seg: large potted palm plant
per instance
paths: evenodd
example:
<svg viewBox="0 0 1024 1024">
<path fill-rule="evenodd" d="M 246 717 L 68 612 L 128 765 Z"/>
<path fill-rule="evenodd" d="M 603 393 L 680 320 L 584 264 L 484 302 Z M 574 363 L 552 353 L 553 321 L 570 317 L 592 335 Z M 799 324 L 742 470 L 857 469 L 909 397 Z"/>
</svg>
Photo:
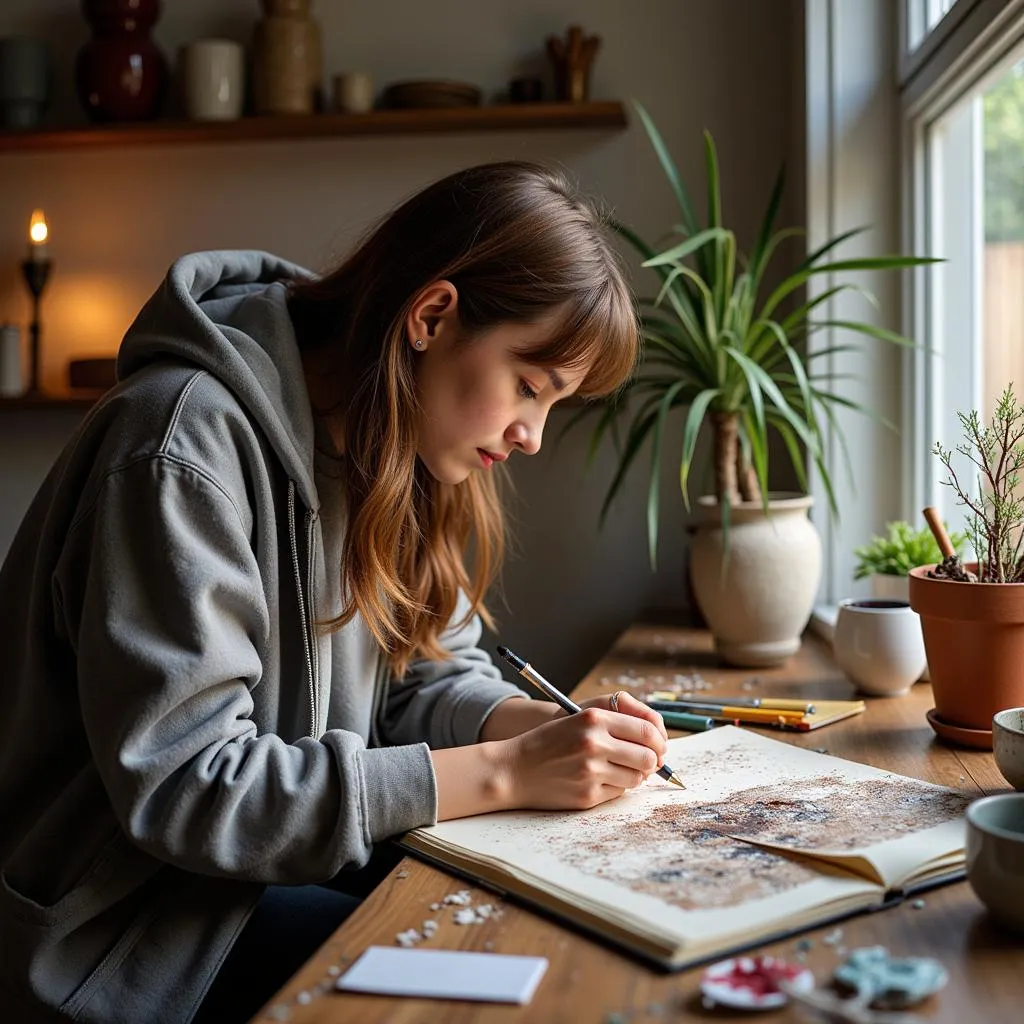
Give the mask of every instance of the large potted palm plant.
<svg viewBox="0 0 1024 1024">
<path fill-rule="evenodd" d="M 678 480 L 684 506 L 690 512 L 689 481 L 699 434 L 710 428 L 713 443 L 714 493 L 698 498 L 696 527 L 690 550 L 690 573 L 695 596 L 723 659 L 739 665 L 777 665 L 797 650 L 813 604 L 820 577 L 820 539 L 809 517 L 808 462 L 816 468 L 834 514 L 836 510 L 829 467 L 826 463 L 823 423 L 834 425 L 836 406 L 867 411 L 835 391 L 820 361 L 831 352 L 849 349 L 849 344 L 807 351 L 806 340 L 817 329 L 834 328 L 892 343 L 911 344 L 905 337 L 869 323 L 816 318 L 826 300 L 845 290 L 865 291 L 853 282 L 837 283 L 809 299 L 803 289 L 815 275 L 909 267 L 930 260 L 901 256 L 836 259 L 833 251 L 864 228 L 840 234 L 807 256 L 769 290 L 765 282 L 781 243 L 805 232 L 794 228 L 774 230 L 784 186 L 784 171 L 778 175 L 758 234 L 748 257 L 741 255 L 735 233 L 723 224 L 716 148 L 709 132 L 704 134 L 707 184 L 706 224 L 698 224 L 691 197 L 653 121 L 640 104 L 634 104 L 678 203 L 680 219 L 664 247 L 656 249 L 623 223 L 613 225 L 656 274 L 660 287 L 654 296 L 639 299 L 645 352 L 638 374 L 611 402 L 582 409 L 567 425 L 596 414 L 591 454 L 608 434 L 618 439 L 618 464 L 601 511 L 602 522 L 646 441 L 650 443 L 651 471 L 647 497 L 648 550 L 654 567 L 658 541 L 659 473 L 662 457 L 678 458 Z M 803 493 L 769 493 L 769 445 L 773 432 L 782 440 Z M 680 435 L 667 456 L 670 415 L 677 408 L 685 409 Z"/>
</svg>

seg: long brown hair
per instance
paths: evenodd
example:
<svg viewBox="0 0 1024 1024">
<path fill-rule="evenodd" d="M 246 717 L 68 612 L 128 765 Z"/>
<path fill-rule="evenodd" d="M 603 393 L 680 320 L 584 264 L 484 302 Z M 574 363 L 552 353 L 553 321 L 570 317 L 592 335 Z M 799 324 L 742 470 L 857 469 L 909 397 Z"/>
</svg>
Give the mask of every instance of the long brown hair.
<svg viewBox="0 0 1024 1024">
<path fill-rule="evenodd" d="M 319 279 L 293 284 L 288 303 L 301 349 L 329 353 L 339 383 L 337 410 L 344 438 L 348 526 L 342 551 L 342 612 L 324 625 L 337 630 L 359 613 L 388 656 L 392 670 L 401 676 L 415 657 L 446 658 L 439 637 L 451 623 L 460 589 L 469 597 L 470 611 L 492 624 L 483 600 L 499 569 L 504 550 L 504 519 L 493 473 L 473 474 L 458 486 L 436 482 L 416 458 L 417 394 L 412 351 L 405 337 L 404 321 L 418 293 L 435 280 L 449 280 L 458 291 L 459 334 L 470 345 L 474 336 L 499 324 L 532 322 L 557 309 L 563 314 L 559 329 L 527 358 L 544 368 L 592 365 L 578 393 L 586 398 L 608 394 L 625 382 L 636 362 L 640 343 L 636 311 L 616 253 L 605 235 L 606 216 L 559 172 L 529 162 L 500 162 L 473 167 L 448 176 L 410 198 L 382 222 L 338 268 Z M 466 550 L 473 547 L 472 569 L 466 565 Z"/>
</svg>

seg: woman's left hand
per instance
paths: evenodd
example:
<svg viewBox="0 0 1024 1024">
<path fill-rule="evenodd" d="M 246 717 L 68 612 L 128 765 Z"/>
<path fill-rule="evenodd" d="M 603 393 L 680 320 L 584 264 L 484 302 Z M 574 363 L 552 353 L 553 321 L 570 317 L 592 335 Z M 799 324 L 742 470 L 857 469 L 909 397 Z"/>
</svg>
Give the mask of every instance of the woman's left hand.
<svg viewBox="0 0 1024 1024">
<path fill-rule="evenodd" d="M 640 701 L 624 690 L 618 690 L 611 693 L 601 695 L 579 702 L 581 708 L 591 707 L 631 715 L 648 721 L 656 728 L 667 741 L 667 732 L 661 715 Z"/>
</svg>

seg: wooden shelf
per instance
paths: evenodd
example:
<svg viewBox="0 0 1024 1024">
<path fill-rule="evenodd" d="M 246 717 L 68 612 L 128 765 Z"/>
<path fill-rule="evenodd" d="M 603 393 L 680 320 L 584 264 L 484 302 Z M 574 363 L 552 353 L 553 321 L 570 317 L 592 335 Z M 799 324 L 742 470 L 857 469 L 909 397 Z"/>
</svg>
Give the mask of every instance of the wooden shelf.
<svg viewBox="0 0 1024 1024">
<path fill-rule="evenodd" d="M 363 114 L 331 113 L 265 117 L 247 117 L 231 122 L 157 121 L 0 131 L 0 153 L 60 149 L 79 149 L 162 144 L 250 142 L 263 140 L 374 135 L 560 129 L 617 129 L 627 126 L 624 106 L 616 100 L 578 103 L 558 102 L 527 104 L 511 104 L 456 108 L 376 110 Z"/>
</svg>

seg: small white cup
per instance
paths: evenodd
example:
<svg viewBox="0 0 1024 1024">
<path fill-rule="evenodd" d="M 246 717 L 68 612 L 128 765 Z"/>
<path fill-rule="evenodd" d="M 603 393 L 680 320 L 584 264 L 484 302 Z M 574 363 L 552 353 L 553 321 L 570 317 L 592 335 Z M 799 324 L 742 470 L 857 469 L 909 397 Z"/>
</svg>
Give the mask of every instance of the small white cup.
<svg viewBox="0 0 1024 1024">
<path fill-rule="evenodd" d="M 877 696 L 895 696 L 905 694 L 921 675 L 926 665 L 926 657 L 919 617 L 905 600 L 849 599 L 840 602 L 833 641 L 834 656 L 841 670 L 866 694 Z"/>
<path fill-rule="evenodd" d="M 181 76 L 185 112 L 190 119 L 204 121 L 225 121 L 238 119 L 242 114 L 244 95 L 244 48 L 240 43 L 219 39 L 197 39 L 183 46 L 181 52 Z"/>
<path fill-rule="evenodd" d="M 372 80 L 368 74 L 361 72 L 349 72 L 335 75 L 333 81 L 333 97 L 335 110 L 347 113 L 365 113 L 373 109 L 374 101 L 374 90 Z"/>
</svg>

